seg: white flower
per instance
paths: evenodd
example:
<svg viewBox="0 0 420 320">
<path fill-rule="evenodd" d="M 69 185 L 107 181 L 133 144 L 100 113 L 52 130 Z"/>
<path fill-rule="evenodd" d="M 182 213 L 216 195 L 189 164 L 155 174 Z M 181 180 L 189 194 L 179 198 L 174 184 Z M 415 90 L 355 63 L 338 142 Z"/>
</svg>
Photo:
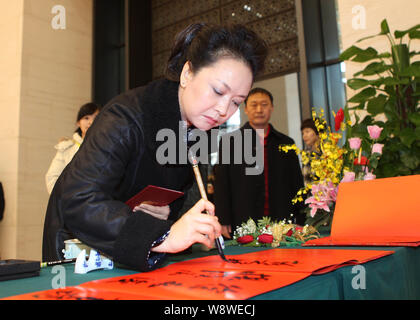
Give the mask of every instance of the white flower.
<svg viewBox="0 0 420 320">
<path fill-rule="evenodd" d="M 248 233 L 252 233 L 252 234 L 256 232 L 257 228 L 257 227 L 255 223 L 252 218 L 249 218 L 246 224 L 246 229 L 250 232 Z"/>
</svg>

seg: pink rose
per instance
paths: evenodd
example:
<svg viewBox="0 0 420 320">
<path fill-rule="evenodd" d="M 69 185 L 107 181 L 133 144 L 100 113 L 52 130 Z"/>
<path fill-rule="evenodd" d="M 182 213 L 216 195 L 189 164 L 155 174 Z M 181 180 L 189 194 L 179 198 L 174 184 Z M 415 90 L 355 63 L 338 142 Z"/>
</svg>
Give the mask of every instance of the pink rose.
<svg viewBox="0 0 420 320">
<path fill-rule="evenodd" d="M 374 180 L 376 177 L 377 176 L 372 173 L 368 172 L 364 177 L 364 180 Z"/>
<path fill-rule="evenodd" d="M 372 125 L 374 126 L 367 126 L 367 129 L 370 136 L 373 140 L 375 140 L 379 138 L 381 133 L 383 129 L 383 128 L 380 127 L 376 125 Z"/>
<path fill-rule="evenodd" d="M 355 138 L 350 138 L 348 139 L 350 146 L 351 149 L 356 150 L 360 148 L 361 144 L 361 139 L 357 137 L 353 137 Z"/>
<path fill-rule="evenodd" d="M 355 172 L 345 172 L 343 179 L 342 178 L 341 182 L 350 182 L 354 181 L 355 177 Z"/>
<path fill-rule="evenodd" d="M 375 143 L 372 147 L 372 154 L 375 153 L 383 154 L 382 153 L 382 149 L 384 146 L 384 144 Z"/>
</svg>

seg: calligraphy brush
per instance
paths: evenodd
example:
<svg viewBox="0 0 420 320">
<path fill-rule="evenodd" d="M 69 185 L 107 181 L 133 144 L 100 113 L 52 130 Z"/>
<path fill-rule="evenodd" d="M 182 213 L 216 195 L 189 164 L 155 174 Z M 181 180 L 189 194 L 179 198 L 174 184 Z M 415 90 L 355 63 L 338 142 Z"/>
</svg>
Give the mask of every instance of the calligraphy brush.
<svg viewBox="0 0 420 320">
<path fill-rule="evenodd" d="M 72 258 L 70 259 L 66 259 L 57 261 L 45 262 L 41 262 L 40 264 L 41 268 L 49 266 L 59 265 L 64 264 L 76 262 L 76 258 Z"/>
<path fill-rule="evenodd" d="M 206 193 L 199 169 L 197 160 L 190 150 L 189 149 L 188 156 L 192 165 L 195 176 L 200 193 L 202 198 L 208 201 Z M 229 262 L 226 258 L 224 254 L 223 249 L 221 245 L 220 240 L 219 238 L 216 238 L 215 241 L 218 252 L 220 256 L 224 261 Z M 208 213 L 207 211 L 204 212 Z"/>
</svg>

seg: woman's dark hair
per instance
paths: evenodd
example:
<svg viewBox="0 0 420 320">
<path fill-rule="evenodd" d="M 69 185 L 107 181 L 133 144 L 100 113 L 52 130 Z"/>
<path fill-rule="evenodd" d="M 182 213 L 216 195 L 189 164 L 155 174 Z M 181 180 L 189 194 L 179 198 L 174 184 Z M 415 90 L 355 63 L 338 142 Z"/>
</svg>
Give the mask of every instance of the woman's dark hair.
<svg viewBox="0 0 420 320">
<path fill-rule="evenodd" d="M 81 106 L 78 112 L 77 117 L 77 122 L 87 115 L 91 115 L 95 113 L 96 111 L 100 111 L 101 107 L 100 105 L 90 102 Z M 77 128 L 75 132 L 77 132 L 81 137 L 82 133 L 80 128 Z"/>
<path fill-rule="evenodd" d="M 312 118 L 308 118 L 303 121 L 301 125 L 301 131 L 306 128 L 310 128 L 311 129 L 318 135 L 319 135 L 319 133 L 316 127 L 314 120 Z"/>
<path fill-rule="evenodd" d="M 204 23 L 196 23 L 190 25 L 176 36 L 174 45 L 168 61 L 166 72 L 166 77 L 171 80 L 178 81 L 184 65 L 188 60 L 191 64 L 191 67 L 194 72 L 215 62 L 221 57 L 231 57 L 241 59 L 251 67 L 254 80 L 257 75 L 264 67 L 264 62 L 267 55 L 267 47 L 264 41 L 253 31 L 241 25 L 228 25 L 224 26 L 212 25 Z"/>
</svg>

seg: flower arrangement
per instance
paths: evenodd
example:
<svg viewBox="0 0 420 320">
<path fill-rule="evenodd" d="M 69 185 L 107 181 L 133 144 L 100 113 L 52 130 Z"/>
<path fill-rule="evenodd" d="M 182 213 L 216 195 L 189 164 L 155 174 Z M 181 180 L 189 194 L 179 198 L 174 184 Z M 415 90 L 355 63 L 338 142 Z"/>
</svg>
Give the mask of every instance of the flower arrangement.
<svg viewBox="0 0 420 320">
<path fill-rule="evenodd" d="M 294 204 L 300 201 L 304 201 L 309 206 L 306 208 L 307 214 L 307 223 L 316 228 L 322 225 L 330 225 L 332 218 L 338 191 L 338 186 L 340 182 L 346 182 L 358 180 L 367 180 L 376 178 L 373 172 L 377 165 L 383 145 L 377 143 L 381 132 L 381 128 L 374 126 L 368 127 L 370 142 L 363 141 L 364 145 L 369 145 L 370 149 L 368 153 L 362 150 L 362 140 L 365 138 L 353 137 L 347 140 L 342 147 L 340 142 L 347 127 L 351 125 L 350 118 L 348 110 L 340 109 L 335 116 L 334 128 L 336 132 L 333 132 L 325 120 L 322 108 L 319 115 L 313 110 L 312 115 L 319 134 L 319 141 L 318 152 L 310 152 L 297 148 L 296 145 L 279 145 L 280 151 L 287 152 L 292 150 L 301 156 L 302 162 L 305 165 L 310 164 L 311 169 L 312 181 L 299 190 L 292 202 Z"/>
<path fill-rule="evenodd" d="M 362 144 L 363 139 L 358 137 L 353 137 L 348 139 L 349 148 L 351 149 L 350 156 L 350 161 L 351 168 L 347 167 L 345 168 L 342 182 L 348 182 L 358 180 L 372 180 L 376 178 L 376 175 L 372 172 L 377 168 L 378 162 L 381 156 L 384 145 L 377 142 L 380 137 L 383 128 L 376 125 L 366 127 L 369 134 L 369 138 L 364 140 L 364 144 L 368 146 L 369 150 L 367 154 L 363 155 Z"/>
<path fill-rule="evenodd" d="M 335 204 L 337 193 L 337 187 L 342 178 L 345 157 L 347 150 L 338 144 L 343 135 L 338 132 L 332 132 L 325 119 L 323 110 L 321 109 L 318 115 L 313 109 L 312 116 L 319 135 L 318 152 L 313 152 L 301 150 L 295 145 L 279 145 L 280 151 L 287 152 L 293 150 L 296 154 L 301 156 L 302 164 L 306 165 L 310 164 L 311 170 L 311 178 L 312 182 L 307 184 L 300 190 L 292 201 L 293 205 L 303 200 L 308 205 L 307 209 L 308 223 L 316 228 L 320 225 L 325 224 L 329 224 L 332 218 L 333 208 Z M 335 116 L 335 127 L 336 131 L 345 129 L 344 112 L 341 108 Z"/>
<path fill-rule="evenodd" d="M 234 233 L 233 239 L 233 244 L 239 244 L 245 246 L 260 246 L 273 247 L 273 248 L 281 246 L 298 246 L 310 239 L 318 238 L 319 234 L 315 228 L 308 225 L 305 225 L 304 227 L 284 221 L 279 222 L 271 221 L 271 217 L 264 217 L 256 222 L 251 218 L 246 222 L 237 227 Z"/>
<path fill-rule="evenodd" d="M 269 217 L 265 217 L 255 222 L 250 218 L 235 229 L 232 244 L 238 244 L 246 246 L 268 246 L 272 247 L 285 246 L 297 246 L 310 239 L 319 237 L 318 227 L 323 226 L 329 226 L 332 219 L 338 192 L 338 185 L 342 182 L 348 182 L 358 180 L 368 180 L 375 179 L 374 169 L 375 170 L 382 152 L 383 144 L 378 143 L 383 128 L 376 126 L 367 126 L 368 138 L 364 135 L 360 137 L 355 136 L 348 139 L 344 143 L 340 143 L 347 130 L 351 125 L 348 109 L 341 109 L 335 114 L 334 133 L 327 123 L 324 116 L 324 111 L 321 109 L 319 114 L 312 110 L 312 116 L 319 135 L 319 150 L 315 152 L 301 150 L 295 145 L 280 145 L 278 149 L 282 152 L 293 151 L 300 156 L 304 165 L 310 164 L 312 182 L 307 184 L 297 192 L 296 196 L 292 200 L 293 204 L 303 201 L 308 205 L 305 209 L 307 216 L 306 225 L 302 227 L 289 221 L 273 222 Z"/>
</svg>

